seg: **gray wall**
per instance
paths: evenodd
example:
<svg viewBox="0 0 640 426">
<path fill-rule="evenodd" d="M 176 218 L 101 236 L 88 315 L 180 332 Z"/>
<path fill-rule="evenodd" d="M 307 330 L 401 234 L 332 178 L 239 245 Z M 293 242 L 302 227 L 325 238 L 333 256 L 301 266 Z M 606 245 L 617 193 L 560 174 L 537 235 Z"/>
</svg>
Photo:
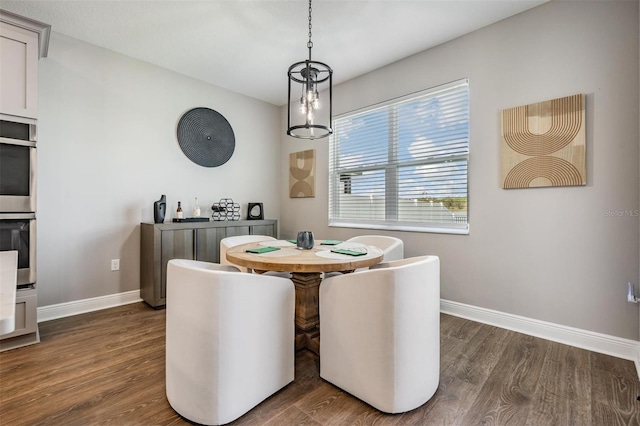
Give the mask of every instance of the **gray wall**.
<svg viewBox="0 0 640 426">
<path fill-rule="evenodd" d="M 441 257 L 442 272 L 441 295 L 444 299 L 625 338 L 638 340 L 638 307 L 625 301 L 626 282 L 637 282 L 639 267 L 639 217 L 618 212 L 635 211 L 639 208 L 639 85 L 638 2 L 551 2 L 335 87 L 334 110 L 338 114 L 468 76 L 470 80 L 471 102 L 471 131 L 469 175 L 469 206 L 470 234 L 466 236 L 422 233 L 386 232 L 404 239 L 406 256 L 433 254 Z M 502 109 L 575 94 L 587 94 L 587 186 L 503 191 L 500 182 L 500 113 Z M 288 199 L 288 172 L 283 165 L 281 173 L 281 237 L 291 237 L 300 229 L 313 229 L 318 238 L 346 238 L 357 234 L 381 232 L 327 227 L 327 176 L 328 140 L 303 142 L 282 136 L 281 163 L 286 166 L 289 153 L 315 147 L 317 160 L 316 198 Z M 281 126 L 286 127 L 286 107 L 281 110 Z"/>
<path fill-rule="evenodd" d="M 223 197 L 230 197 L 241 204 L 245 215 L 247 202 L 263 201 L 267 218 L 279 218 L 279 110 L 275 107 L 53 32 L 48 57 L 40 61 L 39 87 L 38 196 L 38 306 L 44 306 L 139 289 L 139 222 L 153 221 L 152 203 L 163 194 L 167 194 L 167 222 L 172 218 L 179 199 L 189 217 L 196 196 L 205 214 L 211 215 L 210 205 Z M 182 114 L 193 107 L 209 107 L 224 115 L 235 131 L 236 150 L 228 163 L 216 168 L 205 168 L 192 163 L 181 151 L 175 135 L 176 125 Z M 120 258 L 120 272 L 110 272 L 110 259 Z"/>
<path fill-rule="evenodd" d="M 640 230 L 638 217 L 610 213 L 640 208 L 638 102 L 638 2 L 552 2 L 335 87 L 334 109 L 340 113 L 460 78 L 471 78 L 470 236 L 392 232 L 405 241 L 407 256 L 429 253 L 442 257 L 442 298 L 626 338 L 638 339 L 638 307 L 624 301 L 626 281 L 638 283 Z M 189 212 L 193 198 L 198 195 L 207 215 L 212 202 L 230 196 L 245 207 L 248 201 L 263 201 L 268 218 L 280 219 L 281 237 L 292 237 L 299 229 L 313 229 L 318 237 L 344 238 L 371 231 L 327 227 L 327 141 L 301 141 L 283 136 L 287 111 L 58 34 L 53 33 L 48 57 L 40 62 L 40 115 L 38 157 L 38 267 L 39 307 L 139 289 L 139 222 L 152 220 L 152 203 L 163 193 L 168 196 L 170 217 L 179 199 Z M 577 93 L 587 93 L 587 187 L 500 190 L 499 110 Z M 191 163 L 181 152 L 175 138 L 175 126 L 183 112 L 198 105 L 213 108 L 228 118 L 236 134 L 236 152 L 227 164 L 210 170 Z M 315 148 L 317 156 L 317 196 L 312 199 L 288 199 L 288 153 Z M 108 265 L 113 258 L 121 258 L 121 272 L 111 272 Z"/>
</svg>

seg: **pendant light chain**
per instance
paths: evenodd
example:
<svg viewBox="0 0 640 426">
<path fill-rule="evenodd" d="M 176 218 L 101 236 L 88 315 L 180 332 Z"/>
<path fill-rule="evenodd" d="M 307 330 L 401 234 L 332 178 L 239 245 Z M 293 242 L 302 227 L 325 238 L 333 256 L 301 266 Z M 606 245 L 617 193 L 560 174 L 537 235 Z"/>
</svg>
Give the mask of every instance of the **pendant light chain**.
<svg viewBox="0 0 640 426">
<path fill-rule="evenodd" d="M 308 19 L 309 23 L 308 27 L 309 29 L 308 34 L 309 40 L 307 44 L 307 46 L 309 50 L 309 60 L 311 60 L 311 50 L 313 46 L 313 43 L 311 39 L 312 37 L 312 0 L 309 0 L 309 7 L 308 9 L 309 15 Z"/>
</svg>

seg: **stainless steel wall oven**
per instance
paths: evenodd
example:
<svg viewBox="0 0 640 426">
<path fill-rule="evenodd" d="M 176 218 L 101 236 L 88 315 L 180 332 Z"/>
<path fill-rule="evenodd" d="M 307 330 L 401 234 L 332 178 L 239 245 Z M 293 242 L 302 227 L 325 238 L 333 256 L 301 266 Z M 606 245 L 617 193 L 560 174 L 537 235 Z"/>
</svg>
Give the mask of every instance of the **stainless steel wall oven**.
<svg viewBox="0 0 640 426">
<path fill-rule="evenodd" d="M 17 280 L 18 288 L 28 287 L 35 283 L 36 279 L 36 224 L 35 213 L 0 213 L 0 251 L 14 250 L 18 251 L 18 261 Z"/>
<path fill-rule="evenodd" d="M 18 250 L 18 267 L 17 278 L 19 287 L 27 287 L 33 285 L 36 280 L 36 132 L 36 125 L 28 122 L 21 122 L 19 117 L 15 119 L 19 121 L 0 120 L 0 251 L 11 250 Z"/>
<path fill-rule="evenodd" d="M 0 120 L 0 213 L 17 212 L 36 212 L 36 126 L 32 124 Z"/>
</svg>

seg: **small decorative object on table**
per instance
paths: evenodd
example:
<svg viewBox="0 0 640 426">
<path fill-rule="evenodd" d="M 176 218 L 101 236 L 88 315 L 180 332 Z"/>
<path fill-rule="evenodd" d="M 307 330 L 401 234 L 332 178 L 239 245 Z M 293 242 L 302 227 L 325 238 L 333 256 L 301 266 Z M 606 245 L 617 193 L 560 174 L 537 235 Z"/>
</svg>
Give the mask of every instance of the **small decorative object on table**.
<svg viewBox="0 0 640 426">
<path fill-rule="evenodd" d="M 154 223 L 163 223 L 164 221 L 166 210 L 166 196 L 163 194 L 159 200 L 154 202 Z"/>
<path fill-rule="evenodd" d="M 220 202 L 212 204 L 212 209 L 213 213 L 212 216 L 214 221 L 236 221 L 240 220 L 240 206 L 238 203 L 234 203 L 232 199 L 228 198 L 222 198 Z"/>
<path fill-rule="evenodd" d="M 298 248 L 308 250 L 314 248 L 314 237 L 312 231 L 300 231 L 297 235 L 296 243 Z"/>
<path fill-rule="evenodd" d="M 176 212 L 176 218 L 179 219 L 183 219 L 183 210 L 181 206 L 181 202 L 179 200 L 178 202 L 178 206 Z"/>
</svg>

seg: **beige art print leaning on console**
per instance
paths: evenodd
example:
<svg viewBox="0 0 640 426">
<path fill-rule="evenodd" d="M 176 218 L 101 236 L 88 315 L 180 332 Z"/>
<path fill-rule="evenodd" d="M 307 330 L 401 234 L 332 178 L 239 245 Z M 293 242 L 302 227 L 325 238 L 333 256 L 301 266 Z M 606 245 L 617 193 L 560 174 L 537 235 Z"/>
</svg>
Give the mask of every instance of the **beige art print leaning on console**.
<svg viewBox="0 0 640 426">
<path fill-rule="evenodd" d="M 300 198 L 315 197 L 315 149 L 290 153 L 289 178 L 289 184 L 290 198 Z"/>
<path fill-rule="evenodd" d="M 585 124 L 585 94 L 575 95 L 508 109 L 502 110 L 502 184 L 504 189 L 519 188 L 586 185 L 585 155 L 586 149 Z"/>
</svg>

